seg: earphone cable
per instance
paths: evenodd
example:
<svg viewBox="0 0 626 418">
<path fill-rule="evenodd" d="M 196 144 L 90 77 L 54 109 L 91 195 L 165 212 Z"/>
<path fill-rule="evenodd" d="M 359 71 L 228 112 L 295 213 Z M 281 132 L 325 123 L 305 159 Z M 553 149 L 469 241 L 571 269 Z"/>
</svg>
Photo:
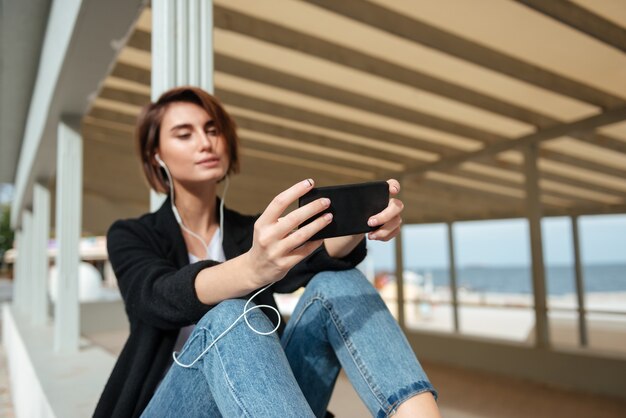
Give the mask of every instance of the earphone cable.
<svg viewBox="0 0 626 418">
<path fill-rule="evenodd" d="M 273 283 L 270 284 L 261 289 L 248 299 L 240 316 L 208 346 L 189 364 L 183 364 L 177 359 L 185 350 L 180 353 L 174 352 L 172 354 L 174 362 L 181 367 L 188 368 L 192 367 L 215 343 L 225 335 L 243 318 L 250 329 L 254 332 L 260 335 L 269 335 L 276 332 L 280 326 L 281 322 L 281 317 L 280 313 L 275 307 L 268 305 L 258 305 L 248 308 L 248 306 L 255 297 L 270 287 Z M 267 332 L 259 331 L 251 325 L 247 317 L 248 313 L 255 309 L 264 308 L 272 309 L 277 315 L 277 324 L 273 330 Z M 209 247 L 202 238 L 202 237 L 196 234 L 185 226 L 174 202 L 174 186 L 171 175 L 168 168 L 158 155 L 154 155 L 157 161 L 164 169 L 169 180 L 170 198 L 171 207 L 174 214 L 175 218 L 180 226 L 182 228 L 192 236 L 200 240 L 206 250 L 207 258 L 209 257 Z M 229 184 L 229 177 L 226 175 L 226 181 L 220 205 L 220 236 L 223 249 L 224 229 L 223 225 L 224 219 L 224 207 L 226 194 Z M 199 335 L 196 334 L 195 338 Z"/>
</svg>

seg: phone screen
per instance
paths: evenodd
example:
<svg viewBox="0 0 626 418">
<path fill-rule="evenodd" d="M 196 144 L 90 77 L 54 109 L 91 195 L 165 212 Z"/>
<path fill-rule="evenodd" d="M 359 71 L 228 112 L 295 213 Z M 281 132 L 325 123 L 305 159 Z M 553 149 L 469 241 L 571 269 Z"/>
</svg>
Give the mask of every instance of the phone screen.
<svg viewBox="0 0 626 418">
<path fill-rule="evenodd" d="M 389 200 L 389 187 L 386 181 L 372 182 L 314 188 L 299 199 L 299 206 L 303 206 L 312 201 L 324 197 L 329 198 L 331 203 L 328 209 L 308 219 L 299 226 L 303 227 L 318 217 L 329 212 L 333 214 L 332 222 L 308 240 L 314 240 L 369 232 L 377 229 L 377 227 L 370 227 L 367 223 L 368 219 L 386 208 Z"/>
</svg>

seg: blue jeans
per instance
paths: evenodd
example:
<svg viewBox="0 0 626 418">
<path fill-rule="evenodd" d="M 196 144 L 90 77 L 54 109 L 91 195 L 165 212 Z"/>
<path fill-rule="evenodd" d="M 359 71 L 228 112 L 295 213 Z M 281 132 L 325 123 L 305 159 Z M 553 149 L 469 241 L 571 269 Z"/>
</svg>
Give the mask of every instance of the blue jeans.
<svg viewBox="0 0 626 418">
<path fill-rule="evenodd" d="M 142 415 L 148 417 L 323 417 L 339 372 L 343 368 L 357 392 L 373 416 L 385 417 L 393 413 L 402 402 L 419 393 L 429 391 L 437 395 L 400 328 L 375 289 L 359 271 L 355 270 L 319 273 L 308 284 L 293 313 L 281 338 L 274 334 L 266 336 L 255 334 L 242 319 L 223 337 L 190 369 L 173 364 Z M 233 298 L 218 304 L 199 321 L 178 359 L 188 365 L 242 313 L 246 301 Z M 260 331 L 270 331 L 274 326 L 260 310 L 256 309 L 248 314 L 249 323 Z"/>
</svg>

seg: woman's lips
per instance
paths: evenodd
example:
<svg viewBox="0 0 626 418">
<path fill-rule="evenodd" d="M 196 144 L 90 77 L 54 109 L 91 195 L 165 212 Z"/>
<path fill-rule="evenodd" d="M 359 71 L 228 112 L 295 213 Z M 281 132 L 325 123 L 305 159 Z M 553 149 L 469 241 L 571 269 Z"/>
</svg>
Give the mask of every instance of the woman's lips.
<svg viewBox="0 0 626 418">
<path fill-rule="evenodd" d="M 218 164 L 219 162 L 219 158 L 215 158 L 217 157 L 213 158 L 208 158 L 201 160 L 196 163 L 197 165 L 206 166 L 214 166 Z"/>
</svg>

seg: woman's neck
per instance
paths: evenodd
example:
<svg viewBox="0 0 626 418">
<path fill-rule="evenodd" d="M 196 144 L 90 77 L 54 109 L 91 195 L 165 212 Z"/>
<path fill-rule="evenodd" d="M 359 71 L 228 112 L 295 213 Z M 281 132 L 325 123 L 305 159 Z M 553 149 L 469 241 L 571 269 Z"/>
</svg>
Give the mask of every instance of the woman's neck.
<svg viewBox="0 0 626 418">
<path fill-rule="evenodd" d="M 211 183 L 200 187 L 186 187 L 180 184 L 175 184 L 175 204 L 185 226 L 196 233 L 204 236 L 208 235 L 219 222 L 216 215 L 216 205 L 217 183 Z"/>
</svg>

